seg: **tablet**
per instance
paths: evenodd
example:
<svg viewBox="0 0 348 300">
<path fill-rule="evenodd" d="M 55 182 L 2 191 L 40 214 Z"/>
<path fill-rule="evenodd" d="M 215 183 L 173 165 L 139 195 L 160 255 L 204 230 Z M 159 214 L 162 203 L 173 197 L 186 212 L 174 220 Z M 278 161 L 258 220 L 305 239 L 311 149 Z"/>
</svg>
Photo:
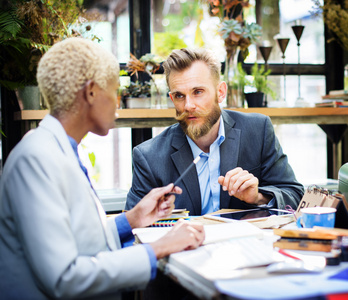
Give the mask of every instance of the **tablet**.
<svg viewBox="0 0 348 300">
<path fill-rule="evenodd" d="M 251 209 L 232 212 L 215 214 L 205 215 L 204 217 L 215 219 L 227 222 L 232 222 L 238 220 L 255 221 L 259 221 L 269 217 L 273 215 L 278 216 L 292 216 L 292 212 L 290 212 L 285 210 L 275 209 L 258 208 L 254 209 Z"/>
</svg>

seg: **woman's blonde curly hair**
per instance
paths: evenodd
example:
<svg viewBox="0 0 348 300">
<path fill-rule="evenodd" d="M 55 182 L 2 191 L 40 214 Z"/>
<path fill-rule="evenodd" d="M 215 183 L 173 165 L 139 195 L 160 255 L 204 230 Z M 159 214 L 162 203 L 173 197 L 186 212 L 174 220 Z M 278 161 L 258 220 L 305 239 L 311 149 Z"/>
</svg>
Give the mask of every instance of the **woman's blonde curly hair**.
<svg viewBox="0 0 348 300">
<path fill-rule="evenodd" d="M 74 110 L 75 99 L 78 91 L 84 87 L 85 83 L 89 80 L 93 80 L 101 89 L 106 89 L 108 80 L 119 77 L 119 65 L 115 56 L 111 53 L 92 41 L 81 38 L 68 38 L 52 46 L 49 50 L 41 59 L 38 66 L 37 79 L 40 91 L 49 107 L 51 115 L 59 116 L 68 111 Z"/>
</svg>

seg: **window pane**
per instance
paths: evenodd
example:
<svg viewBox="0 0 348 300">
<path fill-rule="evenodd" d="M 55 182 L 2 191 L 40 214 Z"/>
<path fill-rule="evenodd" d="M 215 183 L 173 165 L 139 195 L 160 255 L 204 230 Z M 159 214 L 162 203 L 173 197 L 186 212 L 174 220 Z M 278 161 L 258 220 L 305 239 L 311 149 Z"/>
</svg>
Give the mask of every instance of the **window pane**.
<svg viewBox="0 0 348 300">
<path fill-rule="evenodd" d="M 83 164 L 87 167 L 92 183 L 96 190 L 109 189 L 117 189 L 128 190 L 131 185 L 132 164 L 131 159 L 131 128 L 110 129 L 108 136 L 103 137 L 90 133 L 83 139 L 79 146 L 79 152 Z M 117 57 L 120 63 L 128 61 L 130 45 L 128 1 L 119 1 L 107 15 L 103 10 L 98 11 L 104 15 L 105 22 L 93 22 L 92 27 L 93 33 L 101 39 L 100 45 L 113 52 Z M 120 78 L 120 82 L 122 86 L 129 84 L 129 77 L 125 76 Z"/>
<path fill-rule="evenodd" d="M 116 27 L 114 23 L 115 28 L 114 37 L 116 37 L 116 42 L 113 46 L 113 53 L 115 53 L 120 63 L 124 63 L 128 62 L 130 53 L 130 34 L 129 27 L 130 29 L 129 20 L 128 5 L 128 1 L 122 1 L 127 3 L 124 4 L 124 9 L 120 14 L 116 16 Z"/>
<path fill-rule="evenodd" d="M 219 19 L 209 15 L 207 7 L 197 0 L 176 1 L 172 0 L 152 0 L 152 31 L 151 52 L 161 55 L 163 59 L 174 49 L 184 47 L 198 47 L 203 46 L 214 50 L 222 62 L 225 58 L 225 50 L 223 41 L 217 32 Z M 128 190 L 131 185 L 132 174 L 131 149 L 131 128 L 126 128 L 112 129 L 107 137 L 98 137 L 90 134 L 83 140 L 82 159 L 88 168 L 97 189 L 119 188 Z M 301 125 L 275 125 L 276 133 L 286 153 L 298 179 L 305 183 L 311 180 L 326 178 L 326 134 L 316 125 Z M 295 20 L 301 18 L 301 24 L 305 26 L 301 40 L 300 52 L 301 63 L 324 63 L 324 44 L 322 20 L 315 20 L 310 18 L 308 12 L 302 13 L 299 7 L 306 7 L 312 0 L 280 0 L 279 5 L 279 23 L 276 31 L 290 37 L 290 42 L 286 51 L 285 63 L 298 63 L 298 53 L 297 42 L 291 28 Z M 112 50 L 117 56 L 120 62 L 127 62 L 129 58 L 129 25 L 128 2 L 122 12 L 117 14 L 114 21 L 110 22 L 111 26 L 112 38 L 108 35 L 105 40 L 111 39 Z M 275 83 L 274 87 L 277 93 L 277 99 L 268 98 L 269 106 L 285 105 L 281 101 L 286 90 L 286 106 L 294 106 L 298 95 L 298 76 L 287 75 L 284 88 L 284 76 L 271 76 L 270 79 Z M 325 76 L 306 76 L 302 75 L 300 79 L 301 97 L 311 105 L 320 100 L 325 93 Z M 269 63 L 282 63 L 281 55 L 278 45 L 272 40 L 274 44 Z M 252 63 L 256 60 L 263 62 L 255 46 L 251 46 L 247 62 Z M 255 1 L 249 1 L 252 5 L 246 16 L 248 22 L 255 22 L 256 18 L 255 9 Z M 276 11 L 264 7 L 261 12 L 274 18 Z M 94 168 L 92 165 L 89 152 L 94 153 L 96 158 Z M 153 135 L 157 135 L 164 128 L 153 128 Z M 287 9 L 288 1 L 296 4 Z M 128 80 L 128 77 L 122 79 L 122 83 Z M 301 1 L 301 5 L 296 3 Z M 295 7 L 295 13 L 292 8 Z"/>
<path fill-rule="evenodd" d="M 274 83 L 274 89 L 278 98 L 273 99 L 268 95 L 268 106 L 282 106 L 293 107 L 297 105 L 296 101 L 299 96 L 299 86 L 301 91 L 300 94 L 307 106 L 314 106 L 316 102 L 320 102 L 323 95 L 325 95 L 325 76 L 313 76 L 303 75 L 299 77 L 296 75 L 289 75 L 285 76 L 270 76 L 267 78 Z M 284 97 L 286 102 L 284 104 Z"/>
<path fill-rule="evenodd" d="M 197 0 L 184 0 L 180 1 L 168 0 L 152 0 L 152 39 L 151 43 L 152 47 L 151 51 L 165 59 L 170 53 L 174 49 L 186 47 L 206 47 L 214 50 L 223 62 L 225 54 L 224 44 L 217 31 L 219 22 L 219 18 L 209 16 L 207 8 L 207 5 L 202 5 L 202 2 Z"/>
<path fill-rule="evenodd" d="M 298 63 L 298 51 L 297 40 L 292 28 L 293 25 L 303 25 L 304 29 L 300 41 L 300 63 L 319 64 L 323 64 L 325 61 L 324 46 L 324 26 L 322 18 L 313 18 L 311 15 L 313 4 L 313 0 L 279 0 L 280 8 L 280 34 L 289 37 L 290 41 L 285 53 L 286 57 L 286 63 Z M 279 54 L 277 61 L 281 62 L 281 58 Z"/>
<path fill-rule="evenodd" d="M 284 153 L 288 155 L 289 162 L 295 173 L 297 180 L 303 184 L 308 185 L 322 182 L 326 182 L 327 174 L 327 162 L 326 139 L 326 134 L 320 128 L 320 127 L 314 124 L 296 124 L 290 125 L 274 125 L 276 134 L 282 146 Z"/>
</svg>

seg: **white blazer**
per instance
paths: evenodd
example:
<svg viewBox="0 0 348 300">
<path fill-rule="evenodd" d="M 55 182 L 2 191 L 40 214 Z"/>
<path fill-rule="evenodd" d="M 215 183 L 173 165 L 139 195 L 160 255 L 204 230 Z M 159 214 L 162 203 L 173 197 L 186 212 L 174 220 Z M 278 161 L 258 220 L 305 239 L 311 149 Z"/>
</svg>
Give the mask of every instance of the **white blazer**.
<svg viewBox="0 0 348 300">
<path fill-rule="evenodd" d="M 114 299 L 125 289 L 144 288 L 150 279 L 151 273 L 150 261 L 146 249 L 141 245 L 122 249 L 114 219 L 107 219 L 96 196 L 80 166 L 64 129 L 59 121 L 49 114 L 43 120 L 37 129 L 30 131 L 14 149 L 9 156 L 6 162 L 0 184 L 0 299 L 36 299 L 59 298 L 63 299 L 91 297 L 102 299 L 99 294 L 105 294 L 105 299 L 109 296 Z"/>
</svg>

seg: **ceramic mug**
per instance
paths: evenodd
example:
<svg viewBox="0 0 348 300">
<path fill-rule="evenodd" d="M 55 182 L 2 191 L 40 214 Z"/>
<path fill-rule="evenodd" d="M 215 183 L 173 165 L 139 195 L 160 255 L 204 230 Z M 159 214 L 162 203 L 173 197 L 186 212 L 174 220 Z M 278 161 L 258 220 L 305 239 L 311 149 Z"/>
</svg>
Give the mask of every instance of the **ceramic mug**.
<svg viewBox="0 0 348 300">
<path fill-rule="evenodd" d="M 310 208 L 305 208 L 301 209 L 301 211 L 302 215 L 296 220 L 297 227 L 311 228 L 315 226 L 318 226 L 332 228 L 334 227 L 336 210 L 335 208 L 327 207 L 308 207 Z"/>
</svg>

